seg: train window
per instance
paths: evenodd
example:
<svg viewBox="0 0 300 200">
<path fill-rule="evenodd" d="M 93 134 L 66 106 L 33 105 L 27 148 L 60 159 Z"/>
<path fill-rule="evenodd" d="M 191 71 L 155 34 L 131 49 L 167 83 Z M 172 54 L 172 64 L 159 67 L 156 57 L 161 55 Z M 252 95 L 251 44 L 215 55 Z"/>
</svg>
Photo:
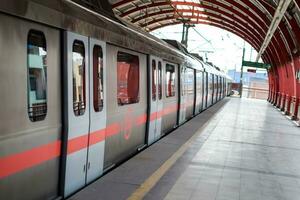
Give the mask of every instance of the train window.
<svg viewBox="0 0 300 200">
<path fill-rule="evenodd" d="M 166 64 L 166 83 L 165 81 L 166 89 L 166 97 L 171 97 L 175 96 L 175 67 L 174 65 Z"/>
<path fill-rule="evenodd" d="M 158 99 L 161 100 L 162 98 L 162 64 L 159 60 L 158 65 Z"/>
<path fill-rule="evenodd" d="M 139 102 L 139 57 L 135 55 L 133 55 L 123 52 L 118 52 L 117 57 L 117 93 L 118 105 L 122 106 L 123 105 L 137 103 Z"/>
<path fill-rule="evenodd" d="M 157 73 L 156 66 L 156 61 L 154 60 L 152 60 L 152 100 L 154 100 L 155 102 L 156 98 L 156 93 L 157 79 L 157 75 L 156 71 Z"/>
<path fill-rule="evenodd" d="M 103 54 L 101 46 L 95 45 L 93 48 L 93 94 L 94 98 L 93 100 L 94 108 L 95 112 L 99 112 L 103 110 L 103 99 L 104 95 L 103 90 L 104 92 L 103 85 Z"/>
<path fill-rule="evenodd" d="M 86 106 L 86 102 L 85 79 L 85 48 L 83 42 L 78 40 L 75 40 L 73 44 L 72 62 L 73 84 L 73 110 L 75 115 L 78 116 L 83 115 L 85 111 Z"/>
<path fill-rule="evenodd" d="M 29 118 L 32 122 L 44 120 L 46 116 L 47 112 L 47 57 L 46 40 L 44 35 L 42 32 L 34 30 L 30 30 L 28 34 L 27 53 L 27 74 L 28 84 L 27 89 L 28 87 L 27 93 L 28 97 L 28 112 Z"/>
</svg>

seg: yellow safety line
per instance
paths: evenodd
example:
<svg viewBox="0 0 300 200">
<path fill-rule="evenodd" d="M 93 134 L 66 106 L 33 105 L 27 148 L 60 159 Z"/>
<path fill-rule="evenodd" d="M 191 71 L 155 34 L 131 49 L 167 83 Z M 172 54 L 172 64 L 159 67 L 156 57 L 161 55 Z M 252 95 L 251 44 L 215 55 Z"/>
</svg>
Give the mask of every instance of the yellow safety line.
<svg viewBox="0 0 300 200">
<path fill-rule="evenodd" d="M 191 144 L 195 139 L 195 138 L 199 136 L 206 127 L 213 117 L 212 115 L 212 118 L 207 121 L 203 126 L 198 129 L 194 135 L 177 150 L 168 160 L 164 162 L 162 166 L 155 171 L 152 175 L 141 184 L 139 188 L 136 189 L 127 200 L 139 200 L 143 199 L 148 192 L 152 189 L 161 178 L 174 164 L 190 146 Z"/>
</svg>

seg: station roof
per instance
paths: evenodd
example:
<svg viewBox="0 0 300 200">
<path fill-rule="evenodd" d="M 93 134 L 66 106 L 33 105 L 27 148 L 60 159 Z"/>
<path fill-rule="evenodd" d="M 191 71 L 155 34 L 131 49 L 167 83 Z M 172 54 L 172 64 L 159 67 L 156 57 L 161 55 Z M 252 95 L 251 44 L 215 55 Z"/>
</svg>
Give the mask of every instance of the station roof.
<svg viewBox="0 0 300 200">
<path fill-rule="evenodd" d="M 258 51 L 259 51 L 266 37 L 274 15 L 280 0 L 109 0 L 112 5 L 115 15 L 142 28 L 146 31 L 152 31 L 156 29 L 171 25 L 183 23 L 183 21 L 192 24 L 205 24 L 221 28 L 238 35 L 249 43 Z M 284 15 L 268 46 L 262 55 L 264 62 L 269 63 L 273 66 L 281 66 L 290 61 L 297 55 L 299 57 L 300 27 L 300 15 L 299 10 L 300 0 L 292 1 Z"/>
</svg>

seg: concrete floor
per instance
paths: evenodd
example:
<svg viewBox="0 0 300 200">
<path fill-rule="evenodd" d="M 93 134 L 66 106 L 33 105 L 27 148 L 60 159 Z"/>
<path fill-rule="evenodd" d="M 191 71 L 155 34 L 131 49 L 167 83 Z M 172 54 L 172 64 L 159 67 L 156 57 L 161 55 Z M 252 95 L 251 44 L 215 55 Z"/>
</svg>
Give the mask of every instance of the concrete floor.
<svg viewBox="0 0 300 200">
<path fill-rule="evenodd" d="M 266 101 L 258 100 L 233 98 L 222 101 L 199 115 L 147 149 L 70 198 L 74 200 L 85 199 L 128 199 L 141 199 L 131 196 L 142 188 L 143 198 L 149 200 L 156 200 L 160 199 L 173 200 L 187 199 L 204 200 L 270 200 L 287 200 L 300 199 L 300 129 L 287 119 L 277 110 Z M 161 171 L 162 166 L 179 153 L 183 146 L 188 146 L 184 151 L 165 172 Z M 158 171 L 161 175 L 158 180 L 154 181 Z M 154 186 L 150 187 L 147 181 L 151 180 Z"/>
<path fill-rule="evenodd" d="M 196 200 L 200 199 L 211 200 L 274 200 L 272 199 L 285 200 L 300 199 L 300 129 L 290 122 L 284 116 L 265 101 L 244 99 L 232 99 L 221 112 L 217 114 L 213 122 L 206 127 L 202 132 L 210 132 L 210 136 L 201 148 L 189 163 L 165 198 L 169 200 L 180 199 L 191 199 Z"/>
</svg>

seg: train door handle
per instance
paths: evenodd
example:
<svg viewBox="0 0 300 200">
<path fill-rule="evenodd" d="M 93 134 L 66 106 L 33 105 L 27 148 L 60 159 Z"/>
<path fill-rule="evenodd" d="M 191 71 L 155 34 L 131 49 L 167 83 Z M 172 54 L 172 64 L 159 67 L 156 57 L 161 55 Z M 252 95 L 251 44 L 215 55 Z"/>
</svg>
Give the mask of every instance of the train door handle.
<svg viewBox="0 0 300 200">
<path fill-rule="evenodd" d="M 89 171 L 90 167 L 90 162 L 88 162 L 88 166 L 87 168 Z"/>
<path fill-rule="evenodd" d="M 83 172 L 86 172 L 86 164 L 84 164 L 83 168 Z"/>
</svg>

